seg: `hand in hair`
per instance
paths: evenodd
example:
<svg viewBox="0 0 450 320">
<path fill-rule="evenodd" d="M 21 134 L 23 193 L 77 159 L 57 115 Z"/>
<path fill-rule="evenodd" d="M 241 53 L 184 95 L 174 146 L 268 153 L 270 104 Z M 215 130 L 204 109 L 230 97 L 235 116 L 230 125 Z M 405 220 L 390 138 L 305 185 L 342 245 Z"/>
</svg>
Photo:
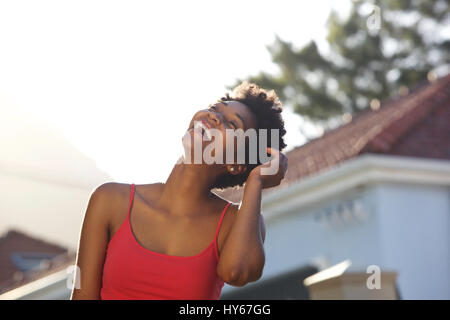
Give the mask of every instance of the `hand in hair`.
<svg viewBox="0 0 450 320">
<path fill-rule="evenodd" d="M 267 151 L 270 155 L 272 159 L 254 168 L 250 173 L 247 181 L 256 179 L 261 182 L 263 188 L 269 188 L 274 187 L 280 184 L 282 179 L 284 178 L 287 171 L 288 165 L 288 159 L 283 153 L 276 149 L 268 147 Z M 267 167 L 266 172 L 274 172 L 274 174 L 265 174 L 260 170 Z M 267 169 L 269 168 L 275 168 L 275 171 Z"/>
</svg>

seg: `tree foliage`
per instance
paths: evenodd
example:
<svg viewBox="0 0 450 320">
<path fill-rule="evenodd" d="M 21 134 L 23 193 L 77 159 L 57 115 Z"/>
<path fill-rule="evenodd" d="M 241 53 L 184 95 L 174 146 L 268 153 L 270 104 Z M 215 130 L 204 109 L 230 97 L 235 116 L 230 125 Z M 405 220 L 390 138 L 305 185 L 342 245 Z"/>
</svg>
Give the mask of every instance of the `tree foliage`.
<svg viewBox="0 0 450 320">
<path fill-rule="evenodd" d="M 291 43 L 283 41 L 280 37 L 276 36 L 275 42 L 267 47 L 272 57 L 272 61 L 279 67 L 280 73 L 276 75 L 263 72 L 245 79 L 266 88 L 275 89 L 283 104 L 292 106 L 294 111 L 314 121 L 322 121 L 347 113 L 351 114 L 368 107 L 373 99 L 382 100 L 396 95 L 426 79 L 430 71 L 438 67 L 450 66 L 450 39 L 448 38 L 450 21 L 450 2 L 443 0 L 439 1 L 421 0 L 387 0 L 383 1 L 352 1 L 352 6 L 346 19 L 342 18 L 333 10 L 330 15 L 327 24 L 328 34 L 327 38 L 328 48 L 325 53 L 320 52 L 314 40 L 300 49 L 295 49 Z M 239 84 L 243 80 L 237 80 L 229 89 Z"/>
</svg>

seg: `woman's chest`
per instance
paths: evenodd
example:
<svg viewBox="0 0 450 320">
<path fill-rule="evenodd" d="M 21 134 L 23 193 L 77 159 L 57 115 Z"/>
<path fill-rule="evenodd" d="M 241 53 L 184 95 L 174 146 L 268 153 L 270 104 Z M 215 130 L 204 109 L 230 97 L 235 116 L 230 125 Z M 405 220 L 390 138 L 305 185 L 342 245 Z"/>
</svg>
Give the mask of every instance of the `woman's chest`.
<svg viewBox="0 0 450 320">
<path fill-rule="evenodd" d="M 150 208 L 144 204 L 134 199 L 133 205 L 129 215 L 116 220 L 111 227 L 111 234 L 114 235 L 128 218 L 129 231 L 131 236 L 141 248 L 158 254 L 183 257 L 188 257 L 197 255 L 201 253 L 211 246 L 217 238 L 217 251 L 221 251 L 224 241 L 232 223 L 231 217 L 224 215 L 219 226 L 219 223 L 222 212 L 206 207 L 198 209 L 207 211 L 207 213 L 191 217 L 179 217 L 167 215 L 166 213 Z"/>
</svg>

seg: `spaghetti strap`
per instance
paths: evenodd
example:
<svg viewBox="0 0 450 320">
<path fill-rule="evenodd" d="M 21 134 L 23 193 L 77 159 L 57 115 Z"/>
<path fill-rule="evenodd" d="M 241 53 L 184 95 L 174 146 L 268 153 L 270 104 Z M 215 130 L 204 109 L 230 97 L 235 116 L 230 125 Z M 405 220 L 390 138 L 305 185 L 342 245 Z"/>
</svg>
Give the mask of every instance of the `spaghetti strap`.
<svg viewBox="0 0 450 320">
<path fill-rule="evenodd" d="M 214 241 L 217 242 L 217 239 L 221 224 L 224 217 L 225 213 L 227 209 L 231 204 L 231 202 L 228 202 L 223 211 L 219 220 L 216 230 L 214 238 Z"/>
<path fill-rule="evenodd" d="M 131 211 L 131 209 L 133 201 L 135 189 L 135 184 L 131 184 L 130 198 L 129 203 L 129 207 L 127 217 L 127 219 L 129 219 Z"/>
</svg>

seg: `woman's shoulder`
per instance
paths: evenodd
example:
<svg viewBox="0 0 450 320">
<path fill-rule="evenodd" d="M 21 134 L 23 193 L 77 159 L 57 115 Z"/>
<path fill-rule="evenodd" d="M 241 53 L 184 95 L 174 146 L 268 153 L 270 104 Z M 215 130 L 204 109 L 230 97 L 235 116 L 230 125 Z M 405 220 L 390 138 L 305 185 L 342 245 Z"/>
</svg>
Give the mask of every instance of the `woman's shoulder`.
<svg viewBox="0 0 450 320">
<path fill-rule="evenodd" d="M 131 184 L 126 183 L 114 182 L 106 182 L 96 187 L 92 193 L 91 198 L 93 197 L 98 201 L 108 203 L 111 207 L 119 206 L 124 203 L 128 204 L 131 194 Z M 139 193 L 142 195 L 149 195 L 149 196 L 157 194 L 161 189 L 161 183 L 154 183 L 150 184 L 135 185 L 135 194 Z"/>
<path fill-rule="evenodd" d="M 108 200 L 108 202 L 120 195 L 122 195 L 127 192 L 129 193 L 131 189 L 131 185 L 130 184 L 114 182 L 105 182 L 96 187 L 92 193 L 92 195 L 100 200 Z"/>
<path fill-rule="evenodd" d="M 106 215 L 110 219 L 112 214 L 114 216 L 116 211 L 126 207 L 128 201 L 125 199 L 129 198 L 130 193 L 131 185 L 129 184 L 114 182 L 107 182 L 99 185 L 92 191 L 89 202 L 90 202 L 90 205 L 96 208 L 96 212 L 102 212 L 102 215 Z"/>
<path fill-rule="evenodd" d="M 227 212 L 236 213 L 238 210 L 240 204 L 238 203 L 233 202 L 221 196 L 214 192 L 211 192 L 212 196 L 214 200 L 213 200 L 216 204 L 218 209 L 224 209 L 228 204 Z"/>
<path fill-rule="evenodd" d="M 131 195 L 131 184 L 116 182 L 106 182 L 96 187 L 92 193 L 90 202 L 96 203 L 95 205 L 102 213 L 111 229 L 110 232 L 114 233 L 123 222 L 128 212 Z M 158 184 L 151 184 L 135 185 L 134 197 L 140 197 L 154 194 L 157 192 Z"/>
</svg>

